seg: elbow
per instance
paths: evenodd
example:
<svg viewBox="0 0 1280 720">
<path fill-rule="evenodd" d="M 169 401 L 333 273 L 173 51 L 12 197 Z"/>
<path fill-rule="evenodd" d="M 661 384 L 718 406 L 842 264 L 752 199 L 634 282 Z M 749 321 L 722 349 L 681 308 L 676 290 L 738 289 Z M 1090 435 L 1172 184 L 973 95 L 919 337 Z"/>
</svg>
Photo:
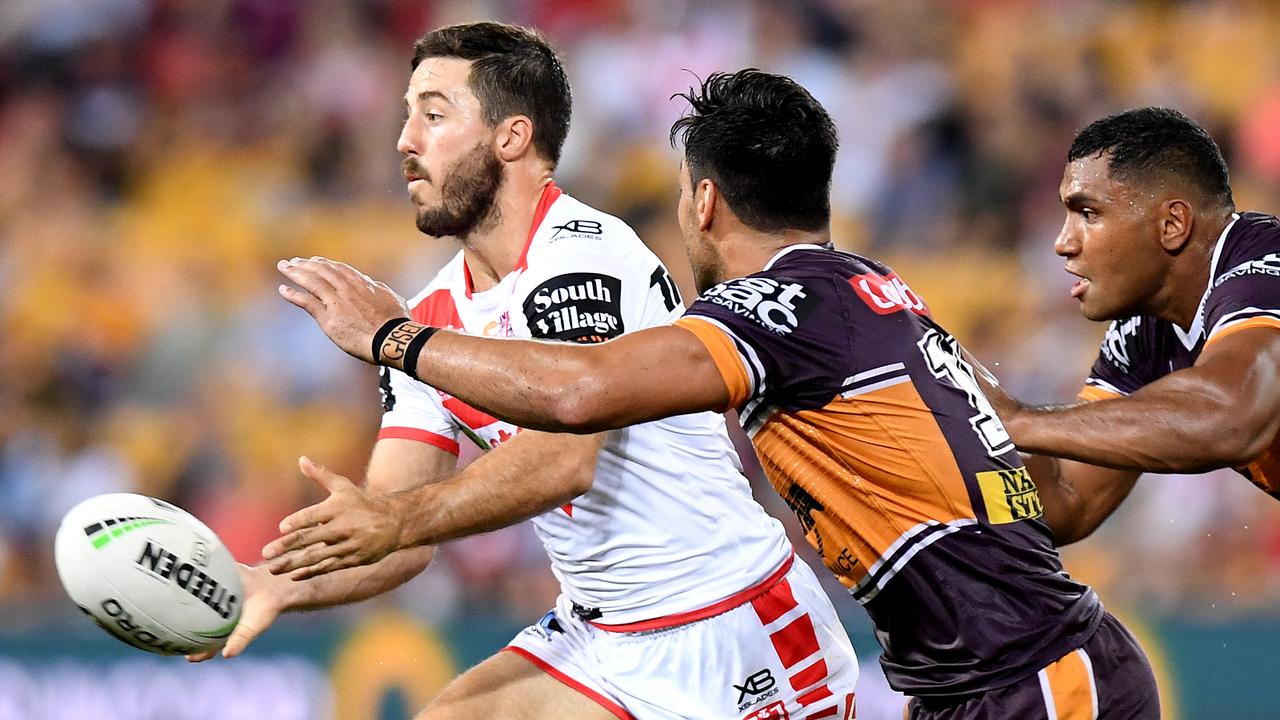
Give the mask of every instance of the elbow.
<svg viewBox="0 0 1280 720">
<path fill-rule="evenodd" d="M 1055 547 L 1063 547 L 1083 540 L 1091 536 L 1098 527 L 1097 523 L 1072 523 L 1052 527 Z"/>
<path fill-rule="evenodd" d="M 553 403 L 553 420 L 557 431 L 579 434 L 588 434 L 607 429 L 606 405 L 602 384 L 589 374 L 581 373 L 574 381 L 561 384 L 557 391 Z"/>
<path fill-rule="evenodd" d="M 1241 468 L 1253 463 L 1266 453 L 1275 440 L 1278 427 L 1277 418 L 1271 417 L 1270 413 L 1253 417 L 1239 414 L 1238 406 L 1224 408 L 1213 424 L 1198 435 L 1208 441 L 1200 458 L 1194 458 L 1182 472 L 1202 472 L 1224 467 Z"/>
<path fill-rule="evenodd" d="M 566 503 L 587 493 L 592 487 L 596 469 L 596 453 L 590 453 L 581 457 L 565 475 L 567 495 Z"/>
<path fill-rule="evenodd" d="M 1275 439 L 1275 433 L 1264 429 L 1253 432 L 1229 432 L 1227 437 L 1222 438 L 1219 448 L 1216 466 L 1236 468 L 1244 467 L 1256 461 L 1264 454 Z"/>
</svg>

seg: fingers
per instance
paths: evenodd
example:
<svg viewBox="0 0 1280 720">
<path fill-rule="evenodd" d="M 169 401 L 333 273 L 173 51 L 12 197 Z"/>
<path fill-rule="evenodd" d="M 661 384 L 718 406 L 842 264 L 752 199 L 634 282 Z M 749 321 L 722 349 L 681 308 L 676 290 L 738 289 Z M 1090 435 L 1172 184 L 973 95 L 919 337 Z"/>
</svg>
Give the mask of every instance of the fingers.
<svg viewBox="0 0 1280 720">
<path fill-rule="evenodd" d="M 315 261 L 295 259 L 288 261 L 282 260 L 277 263 L 277 269 L 291 281 L 326 304 L 337 296 L 338 290 L 331 281 L 320 272 L 324 265 Z"/>
<path fill-rule="evenodd" d="M 264 560 L 276 560 L 290 553 L 297 552 L 316 545 L 332 545 L 348 539 L 351 534 L 350 529 L 344 524 L 328 521 L 308 526 L 303 526 L 267 544 L 262 550 Z M 274 574 L 280 573 L 273 569 Z"/>
<path fill-rule="evenodd" d="M 314 296 L 309 293 L 284 284 L 278 286 L 278 292 L 284 299 L 307 312 L 313 317 L 318 317 L 318 315 L 325 307 L 324 303 Z"/>
<path fill-rule="evenodd" d="M 211 650 L 195 654 L 190 654 L 185 657 L 188 662 L 195 663 L 202 662 L 210 659 L 217 655 L 218 650 Z"/>
<path fill-rule="evenodd" d="M 222 650 L 223 658 L 232 658 L 242 653 L 252 641 L 262 633 L 271 623 L 274 619 L 274 615 L 267 617 L 263 617 L 258 613 L 251 612 L 250 607 L 246 606 L 245 612 Z"/>
<path fill-rule="evenodd" d="M 292 572 L 289 577 L 294 581 L 301 581 L 347 567 L 357 564 L 353 559 L 347 558 L 330 557 L 314 565 L 300 568 Z"/>
<path fill-rule="evenodd" d="M 310 478 L 331 494 L 340 490 L 354 487 L 354 483 L 343 476 L 339 475 L 316 463 L 306 456 L 300 456 L 299 461 L 299 468 L 304 475 Z M 291 518 L 287 518 L 280 526 L 281 533 L 287 532 L 294 527 L 300 527 L 296 524 L 287 524 Z"/>
<path fill-rule="evenodd" d="M 279 575 L 290 573 L 300 569 L 319 565 L 326 561 L 335 561 L 351 549 L 349 545 L 332 544 L 321 542 L 315 542 L 307 546 L 284 553 L 269 563 L 268 569 L 272 574 Z"/>
</svg>

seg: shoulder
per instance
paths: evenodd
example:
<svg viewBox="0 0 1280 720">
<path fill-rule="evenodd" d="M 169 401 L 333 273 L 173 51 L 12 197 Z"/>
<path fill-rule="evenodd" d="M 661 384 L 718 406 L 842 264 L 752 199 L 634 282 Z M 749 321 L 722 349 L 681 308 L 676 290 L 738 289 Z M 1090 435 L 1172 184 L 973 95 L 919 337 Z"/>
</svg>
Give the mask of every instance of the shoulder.
<svg viewBox="0 0 1280 720">
<path fill-rule="evenodd" d="M 527 258 L 529 265 L 575 255 L 600 255 L 623 256 L 638 254 L 648 255 L 652 254 L 629 225 L 619 218 L 585 204 L 566 194 L 562 194 L 551 206 L 531 239 Z"/>
<path fill-rule="evenodd" d="M 789 335 L 796 331 L 824 302 L 836 295 L 837 284 L 832 281 L 840 276 L 832 270 L 828 252 L 802 253 L 818 257 L 804 257 L 800 251 L 790 253 L 757 273 L 723 282 L 705 291 L 698 299 L 698 304 L 704 309 L 716 308 L 777 335 Z"/>
<path fill-rule="evenodd" d="M 1252 275 L 1280 276 L 1280 220 L 1273 216 L 1260 213 L 1246 212 L 1241 215 L 1228 230 L 1219 250 L 1220 256 L 1215 266 L 1214 289 L 1232 279 Z"/>
</svg>

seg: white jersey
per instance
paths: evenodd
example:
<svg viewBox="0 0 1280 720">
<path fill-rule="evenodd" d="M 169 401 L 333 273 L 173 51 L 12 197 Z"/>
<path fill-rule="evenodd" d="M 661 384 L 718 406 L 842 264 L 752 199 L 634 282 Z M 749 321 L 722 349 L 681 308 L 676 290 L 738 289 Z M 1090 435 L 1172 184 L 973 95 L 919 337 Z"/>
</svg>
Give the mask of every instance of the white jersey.
<svg viewBox="0 0 1280 720">
<path fill-rule="evenodd" d="M 696 413 L 610 431 L 599 455 L 592 488 L 569 504 L 532 519 L 566 597 L 585 610 L 600 610 L 598 624 L 629 624 L 695 612 L 731 596 L 771 575 L 792 555 L 782 526 L 754 501 L 720 414 Z M 542 195 L 524 254 L 516 269 L 490 290 L 474 293 L 461 251 L 410 304 L 414 321 L 480 335 L 597 343 L 633 330 L 671 323 L 684 311 L 677 289 L 661 262 L 623 221 L 578 202 L 551 184 Z M 488 450 L 513 436 L 519 429 L 396 371 L 384 370 L 384 415 L 380 437 L 421 440 L 456 453 L 464 438 Z"/>
</svg>

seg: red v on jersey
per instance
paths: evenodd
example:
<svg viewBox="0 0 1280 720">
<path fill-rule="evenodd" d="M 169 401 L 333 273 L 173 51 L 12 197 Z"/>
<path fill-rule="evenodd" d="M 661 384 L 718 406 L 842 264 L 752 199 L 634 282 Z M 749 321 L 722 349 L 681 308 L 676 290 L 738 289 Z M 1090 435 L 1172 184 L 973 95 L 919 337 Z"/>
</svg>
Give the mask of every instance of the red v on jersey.
<svg viewBox="0 0 1280 720">
<path fill-rule="evenodd" d="M 520 272 L 528 268 L 527 259 L 529 249 L 536 234 L 551 207 L 562 194 L 561 190 L 552 180 L 544 187 L 537 204 L 529 231 L 523 248 L 515 269 Z M 465 291 L 465 295 L 469 300 L 473 293 L 474 287 L 471 273 L 464 258 L 462 268 Z"/>
</svg>

